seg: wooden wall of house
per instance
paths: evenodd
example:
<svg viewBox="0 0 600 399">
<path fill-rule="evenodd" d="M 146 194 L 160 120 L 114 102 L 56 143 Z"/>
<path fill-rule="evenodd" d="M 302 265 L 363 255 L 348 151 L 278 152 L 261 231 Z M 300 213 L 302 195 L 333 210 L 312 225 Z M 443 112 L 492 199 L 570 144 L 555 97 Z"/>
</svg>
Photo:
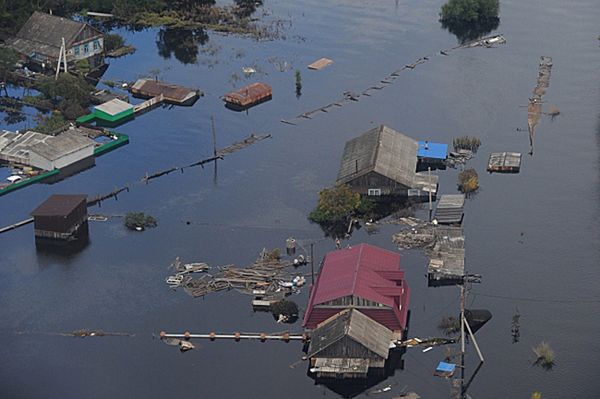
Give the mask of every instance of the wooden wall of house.
<svg viewBox="0 0 600 399">
<path fill-rule="evenodd" d="M 363 195 L 367 195 L 369 189 L 381 189 L 381 195 L 406 195 L 406 191 L 411 188 L 386 177 L 376 172 L 372 171 L 364 175 L 351 180 L 348 184 L 353 190 Z"/>
</svg>

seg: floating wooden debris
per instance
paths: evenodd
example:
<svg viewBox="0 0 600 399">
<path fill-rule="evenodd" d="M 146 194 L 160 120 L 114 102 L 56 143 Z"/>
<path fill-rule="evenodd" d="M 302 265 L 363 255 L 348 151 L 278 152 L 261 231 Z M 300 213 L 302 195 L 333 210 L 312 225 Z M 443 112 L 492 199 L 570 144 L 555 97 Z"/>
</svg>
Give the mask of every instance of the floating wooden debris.
<svg viewBox="0 0 600 399">
<path fill-rule="evenodd" d="M 528 110 L 528 129 L 530 141 L 530 154 L 533 154 L 535 130 L 540 120 L 542 112 L 542 98 L 549 86 L 551 73 L 551 69 L 553 65 L 552 57 L 542 56 L 539 63 L 537 83 L 535 88 L 533 90 L 533 96 L 529 99 Z"/>
<path fill-rule="evenodd" d="M 264 83 L 254 83 L 244 87 L 237 91 L 228 93 L 223 96 L 223 100 L 225 101 L 228 108 L 235 110 L 244 110 L 263 102 L 270 100 L 272 97 L 272 88 L 268 85 Z"/>
<path fill-rule="evenodd" d="M 521 153 L 515 152 L 496 152 L 490 154 L 487 169 L 489 172 L 510 173 L 518 173 L 520 170 L 522 156 Z"/>
<path fill-rule="evenodd" d="M 146 99 L 156 97 L 162 94 L 165 102 L 177 105 L 184 105 L 189 106 L 193 105 L 200 95 L 203 95 L 201 91 L 191 89 L 177 85 L 150 79 L 139 79 L 135 84 L 130 87 L 130 91 L 135 97 L 146 98 Z"/>
<path fill-rule="evenodd" d="M 322 58 L 308 65 L 308 68 L 314 70 L 320 70 L 332 64 L 334 62 L 331 60 L 326 58 Z"/>
<path fill-rule="evenodd" d="M 463 48 L 468 48 L 481 46 L 484 47 L 491 47 L 502 44 L 506 44 L 506 40 L 503 35 L 492 35 L 494 36 L 489 36 L 478 39 L 467 43 L 461 46 Z"/>
<path fill-rule="evenodd" d="M 440 224 L 461 224 L 464 216 L 464 212 L 465 194 L 445 194 L 440 197 L 438 202 L 434 216 L 434 219 Z"/>
<path fill-rule="evenodd" d="M 178 274 L 167 279 L 167 283 L 173 288 L 182 287 L 190 295 L 194 297 L 201 297 L 214 292 L 234 289 L 245 294 L 257 296 L 256 292 L 260 292 L 258 300 L 270 301 L 272 299 L 281 299 L 281 294 L 295 292 L 305 281 L 304 277 L 293 278 L 285 269 L 293 265 L 291 261 L 284 261 L 280 259 L 271 252 L 264 250 L 258 258 L 252 265 L 245 268 L 239 268 L 233 265 L 220 266 L 216 268 L 216 272 L 209 274 L 205 274 L 197 278 L 193 278 L 188 274 Z"/>
</svg>

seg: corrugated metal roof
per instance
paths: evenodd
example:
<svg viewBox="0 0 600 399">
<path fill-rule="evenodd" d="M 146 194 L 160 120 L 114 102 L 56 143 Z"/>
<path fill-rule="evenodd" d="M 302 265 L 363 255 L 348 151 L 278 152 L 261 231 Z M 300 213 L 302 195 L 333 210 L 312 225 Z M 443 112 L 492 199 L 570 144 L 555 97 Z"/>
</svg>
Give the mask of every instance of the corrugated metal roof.
<svg viewBox="0 0 600 399">
<path fill-rule="evenodd" d="M 31 216 L 67 216 L 76 208 L 80 205 L 82 201 L 86 201 L 87 197 L 85 194 L 55 194 L 52 195 L 35 209 L 31 212 Z"/>
<path fill-rule="evenodd" d="M 370 130 L 358 137 L 346 142 L 337 179 L 337 184 L 344 184 L 368 173 L 374 171 L 408 187 L 413 187 L 415 178 L 418 145 L 416 141 L 403 134 L 383 125 Z"/>
<path fill-rule="evenodd" d="M 355 296 L 390 307 L 402 326 L 403 325 L 407 309 L 400 310 L 396 305 L 396 299 L 402 296 L 402 288 L 408 296 L 408 286 L 404 280 L 401 282 L 402 286 L 398 289 L 398 281 L 399 275 L 394 275 L 392 279 L 388 279 L 388 272 L 400 272 L 400 255 L 368 244 L 361 244 L 355 247 L 329 252 L 324 258 L 318 278 L 311 292 L 304 323 L 308 321 L 315 305 L 322 304 L 340 298 L 348 296 Z"/>
<path fill-rule="evenodd" d="M 47 141 L 38 143 L 29 148 L 30 153 L 35 153 L 51 161 L 58 159 L 64 156 L 80 150 L 87 147 L 94 146 L 96 142 L 75 132 L 68 131 L 48 139 Z"/>
<path fill-rule="evenodd" d="M 437 205 L 434 217 L 440 224 L 452 223 L 461 223 L 463 218 L 463 214 L 465 199 L 465 194 L 445 194 L 440 197 Z"/>
<path fill-rule="evenodd" d="M 436 159 L 446 159 L 448 154 L 448 145 L 441 143 L 434 143 L 426 141 L 418 141 L 418 150 L 417 155 L 418 157 Z"/>
<path fill-rule="evenodd" d="M 112 116 L 114 116 L 120 113 L 128 110 L 133 109 L 133 105 L 119 99 L 115 98 L 102 104 L 95 106 L 95 110 L 101 111 L 106 113 Z"/>
</svg>

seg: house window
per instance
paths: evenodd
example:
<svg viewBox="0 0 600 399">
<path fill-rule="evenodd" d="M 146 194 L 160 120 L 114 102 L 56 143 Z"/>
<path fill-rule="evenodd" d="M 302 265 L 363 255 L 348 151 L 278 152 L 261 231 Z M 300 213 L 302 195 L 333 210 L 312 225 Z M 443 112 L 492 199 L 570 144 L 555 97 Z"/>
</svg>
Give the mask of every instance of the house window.
<svg viewBox="0 0 600 399">
<path fill-rule="evenodd" d="M 80 50 L 79 46 L 75 46 L 74 48 L 74 52 L 75 56 L 79 56 L 80 52 Z"/>
<path fill-rule="evenodd" d="M 368 189 L 368 195 L 371 196 L 380 196 L 381 194 L 381 189 Z"/>
<path fill-rule="evenodd" d="M 86 55 L 89 51 L 89 44 L 87 43 L 85 44 L 84 45 L 84 52 Z"/>
<path fill-rule="evenodd" d="M 98 50 L 99 48 L 99 44 L 98 40 L 94 40 L 93 43 L 93 48 L 94 50 Z"/>
</svg>

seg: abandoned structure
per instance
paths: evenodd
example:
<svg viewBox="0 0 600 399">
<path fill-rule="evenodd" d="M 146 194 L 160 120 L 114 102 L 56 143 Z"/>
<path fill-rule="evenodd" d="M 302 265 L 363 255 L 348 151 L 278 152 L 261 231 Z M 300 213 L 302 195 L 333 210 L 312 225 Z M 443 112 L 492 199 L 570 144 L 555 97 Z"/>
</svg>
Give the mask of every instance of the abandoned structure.
<svg viewBox="0 0 600 399">
<path fill-rule="evenodd" d="M 148 99 L 158 97 L 162 95 L 162 101 L 167 103 L 176 105 L 189 106 L 193 105 L 196 101 L 203 93 L 200 91 L 169 83 L 151 79 L 138 79 L 129 89 L 134 97 Z"/>
<path fill-rule="evenodd" d="M 355 247 L 329 252 L 323 260 L 317 281 L 312 288 L 303 324 L 311 338 L 308 354 L 310 361 L 310 371 L 324 378 L 364 378 L 375 373 L 383 373 L 392 341 L 404 338 L 407 325 L 410 290 L 404 278 L 404 272 L 400 267 L 400 255 L 366 244 L 362 244 Z"/>
<path fill-rule="evenodd" d="M 434 196 L 437 192 L 438 176 L 426 173 L 417 173 L 417 152 L 419 147 L 416 141 L 384 125 L 380 125 L 347 142 L 344 149 L 336 184 L 347 184 L 355 191 L 363 195 L 376 196 L 428 196 L 430 191 Z"/>
<path fill-rule="evenodd" d="M 77 238 L 78 233 L 87 233 L 87 195 L 61 195 L 55 194 L 50 197 L 30 213 L 34 220 L 35 238 L 72 241 Z"/>
<path fill-rule="evenodd" d="M 272 88 L 268 85 L 264 83 L 254 83 L 244 87 L 237 91 L 227 93 L 223 97 L 227 107 L 234 110 L 244 110 L 253 106 L 269 100 L 272 98 Z"/>
<path fill-rule="evenodd" d="M 73 65 L 80 61 L 87 61 L 91 71 L 104 65 L 103 33 L 86 23 L 35 11 L 15 36 L 8 39 L 6 45 L 19 53 L 22 57 L 33 69 L 42 70 L 55 70 L 62 52 L 66 57 L 67 65 Z"/>
</svg>

